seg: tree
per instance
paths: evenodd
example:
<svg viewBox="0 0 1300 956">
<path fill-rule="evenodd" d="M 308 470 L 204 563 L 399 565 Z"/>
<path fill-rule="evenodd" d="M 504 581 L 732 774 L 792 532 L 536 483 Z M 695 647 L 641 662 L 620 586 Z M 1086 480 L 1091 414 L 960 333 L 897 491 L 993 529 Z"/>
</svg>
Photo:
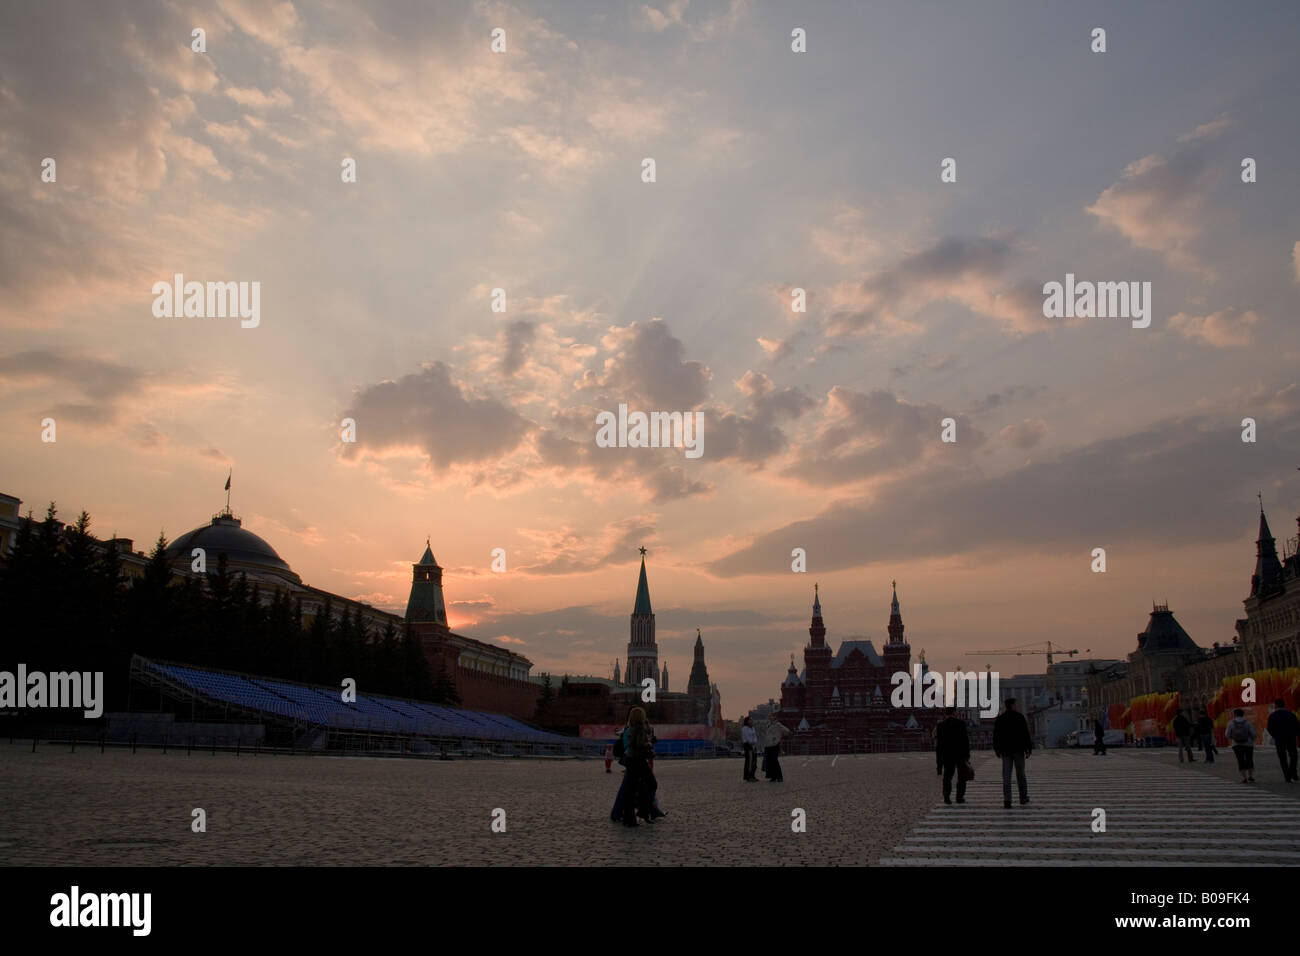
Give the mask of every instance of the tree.
<svg viewBox="0 0 1300 956">
<path fill-rule="evenodd" d="M 536 713 L 537 719 L 541 720 L 549 715 L 552 703 L 554 699 L 555 695 L 550 674 L 546 672 L 543 676 L 541 690 L 537 702 Z"/>
</svg>

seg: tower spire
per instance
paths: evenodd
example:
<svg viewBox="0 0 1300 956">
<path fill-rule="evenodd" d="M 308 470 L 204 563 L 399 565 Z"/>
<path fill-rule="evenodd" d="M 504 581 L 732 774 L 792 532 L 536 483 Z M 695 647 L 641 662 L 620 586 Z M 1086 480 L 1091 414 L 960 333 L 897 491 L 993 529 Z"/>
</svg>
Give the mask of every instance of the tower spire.
<svg viewBox="0 0 1300 956">
<path fill-rule="evenodd" d="M 414 564 L 411 589 L 406 612 L 406 621 L 411 622 L 422 622 L 438 624 L 444 628 L 448 626 L 442 583 L 443 570 L 437 563 L 432 553 L 430 543 L 426 539 L 426 548 L 418 563 Z"/>
<path fill-rule="evenodd" d="M 1256 568 L 1251 580 L 1251 596 L 1272 593 L 1281 585 L 1282 569 L 1276 550 L 1276 542 L 1269 527 L 1262 506 L 1262 495 L 1261 502 Z"/>
<path fill-rule="evenodd" d="M 815 597 L 809 630 L 810 640 L 809 648 L 820 648 L 825 646 L 824 641 L 826 633 L 826 629 L 824 625 L 819 597 L 819 585 L 814 583 Z"/>
<path fill-rule="evenodd" d="M 904 636 L 904 629 L 896 589 L 896 581 L 891 581 L 892 593 L 889 624 L 888 626 L 889 644 L 894 646 L 905 645 Z"/>
<path fill-rule="evenodd" d="M 638 582 L 633 611 L 630 617 L 630 637 L 627 647 L 628 652 L 627 665 L 624 677 L 628 685 L 640 685 L 641 681 L 648 678 L 658 682 L 661 678 L 655 634 L 655 620 L 650 601 L 645 563 L 646 549 L 642 546 L 639 550 L 641 558 Z"/>
</svg>

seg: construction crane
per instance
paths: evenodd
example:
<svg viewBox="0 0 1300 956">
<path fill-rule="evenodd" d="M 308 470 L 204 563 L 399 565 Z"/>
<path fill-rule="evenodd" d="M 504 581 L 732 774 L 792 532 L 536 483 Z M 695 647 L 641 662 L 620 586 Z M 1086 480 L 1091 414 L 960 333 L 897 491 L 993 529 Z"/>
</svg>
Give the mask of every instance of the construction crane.
<svg viewBox="0 0 1300 956">
<path fill-rule="evenodd" d="M 1081 652 L 1077 649 L 1066 650 L 1055 647 L 1052 642 L 1048 641 L 1041 644 L 1030 644 L 1011 648 L 966 652 L 966 656 L 1008 656 L 1045 655 L 1049 666 L 1054 663 L 1053 655 L 1058 654 L 1068 656 L 1075 656 Z M 1090 649 L 1085 649 L 1084 653 L 1090 653 Z"/>
<path fill-rule="evenodd" d="M 1031 644 L 1002 649 L 967 652 L 966 656 L 1019 656 L 1046 655 L 1048 668 L 1047 673 L 1047 687 L 1055 693 L 1055 681 L 1051 669 L 1054 662 L 1054 655 L 1063 655 L 1071 658 L 1081 652 L 1077 649 L 1066 650 L 1057 647 L 1049 641 L 1039 644 Z M 1084 653 L 1090 653 L 1090 649 L 1085 649 Z"/>
</svg>

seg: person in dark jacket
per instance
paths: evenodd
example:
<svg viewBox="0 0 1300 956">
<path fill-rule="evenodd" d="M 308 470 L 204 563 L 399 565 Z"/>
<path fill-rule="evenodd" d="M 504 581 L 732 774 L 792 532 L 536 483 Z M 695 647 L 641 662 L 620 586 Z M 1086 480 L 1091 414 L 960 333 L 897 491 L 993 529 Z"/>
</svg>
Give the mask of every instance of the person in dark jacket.
<svg viewBox="0 0 1300 956">
<path fill-rule="evenodd" d="M 1213 763 L 1217 749 L 1214 738 L 1214 722 L 1205 709 L 1197 719 L 1194 732 L 1200 737 L 1206 762 Z"/>
<path fill-rule="evenodd" d="M 1011 808 L 1011 775 L 1013 766 L 1016 774 L 1021 806 L 1029 803 L 1025 766 L 1025 762 L 1032 752 L 1032 741 L 1026 718 L 1016 710 L 1016 698 L 1007 698 L 1004 712 L 995 719 L 993 734 L 993 743 L 995 754 L 1002 759 L 1004 807 Z"/>
<path fill-rule="evenodd" d="M 970 757 L 969 739 L 965 722 L 956 716 L 956 708 L 948 707 L 945 712 L 945 719 L 938 724 L 935 731 L 937 771 L 943 778 L 942 790 L 945 804 L 951 804 L 952 777 L 957 774 L 956 803 L 961 804 L 965 803 L 966 782 L 962 777 L 960 772 Z"/>
<path fill-rule="evenodd" d="M 1172 729 L 1177 741 L 1179 762 L 1184 763 L 1184 750 L 1187 756 L 1187 762 L 1195 762 L 1191 747 L 1191 737 L 1193 726 L 1191 722 L 1182 711 L 1179 711 L 1172 723 Z"/>
<path fill-rule="evenodd" d="M 1275 708 L 1268 717 L 1266 728 L 1274 743 L 1282 769 L 1285 783 L 1300 780 L 1297 776 L 1297 742 L 1300 737 L 1300 723 L 1295 714 L 1288 710 L 1283 699 L 1279 698 L 1275 702 Z"/>
<path fill-rule="evenodd" d="M 627 771 L 627 790 L 622 807 L 622 818 L 625 826 L 637 826 L 636 818 L 640 817 L 648 823 L 652 822 L 652 809 L 657 783 L 649 764 L 654 752 L 644 709 L 637 707 L 632 709 L 629 716 L 625 760 Z"/>
<path fill-rule="evenodd" d="M 1094 739 L 1094 755 L 1106 755 L 1106 748 L 1104 736 L 1105 733 L 1102 720 L 1098 717 L 1093 721 Z"/>
</svg>

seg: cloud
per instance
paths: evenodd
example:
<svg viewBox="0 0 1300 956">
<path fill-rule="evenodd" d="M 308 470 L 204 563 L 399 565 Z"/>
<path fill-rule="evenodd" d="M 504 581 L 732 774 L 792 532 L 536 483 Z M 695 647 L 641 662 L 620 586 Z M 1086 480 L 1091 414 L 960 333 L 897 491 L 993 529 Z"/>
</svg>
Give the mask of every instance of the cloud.
<svg viewBox="0 0 1300 956">
<path fill-rule="evenodd" d="M 536 563 L 515 566 L 512 571 L 530 574 L 548 575 L 591 572 L 606 567 L 630 564 L 638 560 L 638 548 L 652 544 L 658 539 L 655 527 L 656 515 L 645 515 L 609 523 L 594 531 L 567 526 L 554 529 L 520 529 L 519 534 L 533 542 L 538 555 Z"/>
<path fill-rule="evenodd" d="M 1046 423 L 1041 419 L 1034 419 L 1026 418 L 1022 422 L 1006 426 L 1000 431 L 999 435 L 1016 449 L 1026 450 L 1035 446 L 1047 435 L 1049 429 Z"/>
<path fill-rule="evenodd" d="M 107 425 L 117 421 L 127 398 L 138 395 L 145 378 L 142 372 L 134 368 L 84 354 L 45 349 L 11 354 L 0 358 L 0 384 L 15 388 L 39 389 L 41 401 L 49 401 L 56 395 L 66 399 L 48 408 L 56 421 L 66 420 L 87 425 Z M 153 425 L 141 423 L 129 434 L 129 440 L 141 447 L 152 448 L 162 445 L 163 436 Z M 65 397 L 80 393 L 81 400 L 68 401 Z"/>
<path fill-rule="evenodd" d="M 905 257 L 892 267 L 878 271 L 861 283 L 834 289 L 833 304 L 823 323 L 826 334 L 833 336 L 870 334 L 883 335 L 916 334 L 920 329 L 908 318 L 928 304 L 943 301 L 954 302 L 997 321 L 1009 333 L 1024 334 L 1049 328 L 1042 315 L 1041 289 L 1026 281 L 1007 283 L 1001 277 L 1013 260 L 1014 247 L 1008 239 L 997 237 L 947 237 Z"/>
<path fill-rule="evenodd" d="M 526 350 L 535 337 L 536 327 L 534 323 L 523 319 L 512 321 L 502 332 L 504 351 L 502 359 L 502 374 L 512 375 L 520 369 L 526 360 Z"/>
<path fill-rule="evenodd" d="M 605 348 L 616 353 L 606 360 L 601 375 L 589 382 L 631 401 L 648 404 L 647 410 L 686 410 L 695 408 L 707 398 L 711 372 L 701 362 L 686 360 L 684 344 L 673 336 L 662 319 L 655 318 L 648 323 L 633 323 L 625 328 L 612 328 L 602 342 Z"/>
<path fill-rule="evenodd" d="M 858 567 L 880 561 L 948 557 L 966 553 L 1076 554 L 1083 574 L 1091 547 L 1107 546 L 1112 562 L 1133 550 L 1239 540 L 1250 525 L 1253 490 L 1295 467 L 1289 456 L 1300 443 L 1300 423 L 1292 416 L 1279 416 L 1271 423 L 1277 438 L 1266 445 L 1242 446 L 1236 422 L 1205 416 L 1164 420 L 1135 432 L 1064 451 L 1051 460 L 1031 463 L 1005 474 L 990 476 L 945 467 L 896 479 L 873 489 L 872 496 L 835 502 L 816 515 L 758 535 L 752 542 L 709 564 L 708 570 L 722 576 L 773 572 L 795 546 L 817 551 L 819 566 L 832 570 Z M 885 555 L 870 542 L 890 542 Z M 1253 562 L 1253 553 L 1243 555 L 1243 569 Z"/>
<path fill-rule="evenodd" d="M 689 39 L 693 42 L 707 42 L 720 34 L 734 29 L 748 8 L 750 0 L 730 0 L 726 9 L 712 16 L 708 16 L 693 22 L 687 20 L 686 14 L 692 0 L 669 0 L 662 9 L 642 3 L 632 15 L 633 22 L 639 28 L 661 33 L 671 28 L 678 27 L 684 28 Z"/>
<path fill-rule="evenodd" d="M 476 393 L 452 380 L 449 366 L 435 361 L 395 381 L 387 381 L 361 388 L 344 415 L 357 420 L 358 442 L 342 445 L 342 456 L 347 459 L 414 450 L 425 457 L 432 470 L 443 471 L 453 465 L 488 461 L 516 449 L 533 424 L 496 399 Z"/>
<path fill-rule="evenodd" d="M 1005 387 L 994 393 L 990 393 L 972 404 L 971 409 L 972 414 L 983 414 L 1000 408 L 1017 401 L 1024 401 L 1034 399 L 1043 395 L 1046 391 L 1045 387 L 1030 385 L 1013 385 Z"/>
<path fill-rule="evenodd" d="M 718 407 L 706 411 L 705 456 L 709 461 L 721 461 L 733 458 L 749 466 L 760 467 L 769 459 L 785 451 L 789 442 L 780 422 L 796 420 L 817 406 L 817 401 L 797 387 L 778 388 L 765 374 L 750 370 L 733 384 L 746 398 L 746 408 L 738 413 Z"/>
<path fill-rule="evenodd" d="M 652 493 L 651 500 L 657 502 L 688 497 L 694 495 L 704 495 L 713 491 L 713 485 L 708 482 L 690 479 L 683 468 L 679 466 L 671 466 L 666 468 L 662 468 L 650 474 L 645 481 Z"/>
<path fill-rule="evenodd" d="M 811 228 L 810 236 L 814 249 L 838 264 L 860 266 L 880 252 L 881 244 L 867 230 L 867 210 L 852 206 L 841 206 L 835 210 L 826 224 Z"/>
<path fill-rule="evenodd" d="M 1209 144 L 1229 125 L 1226 117 L 1220 117 L 1179 138 L 1179 144 L 1168 158 L 1153 154 L 1129 163 L 1118 182 L 1106 188 L 1086 211 L 1097 217 L 1103 225 L 1119 232 L 1137 248 L 1159 253 L 1170 266 L 1212 278 L 1215 272 L 1194 253 L 1193 247 L 1203 235 L 1206 223 L 1212 221 L 1208 200 L 1210 189 L 1220 176 L 1216 166 L 1210 162 Z"/>
<path fill-rule="evenodd" d="M 832 486 L 891 475 L 920 463 L 927 454 L 935 455 L 940 444 L 941 421 L 946 417 L 956 419 L 958 442 L 942 444 L 945 454 L 963 460 L 986 439 L 964 416 L 947 412 L 933 404 L 913 405 L 883 389 L 865 393 L 843 386 L 834 386 L 828 394 L 822 423 L 813 437 L 796 448 L 793 460 L 782 473 L 806 484 Z"/>
<path fill-rule="evenodd" d="M 1186 339 L 1199 341 L 1216 348 L 1239 347 L 1249 345 L 1252 340 L 1252 329 L 1261 320 L 1257 312 L 1226 309 L 1204 316 L 1198 316 L 1180 312 L 1169 319 L 1168 326 Z"/>
<path fill-rule="evenodd" d="M 259 110 L 274 107 L 287 107 L 293 104 L 292 98 L 284 90 L 277 87 L 268 94 L 256 88 L 227 87 L 224 91 L 225 95 L 236 103 L 251 109 Z"/>
</svg>

